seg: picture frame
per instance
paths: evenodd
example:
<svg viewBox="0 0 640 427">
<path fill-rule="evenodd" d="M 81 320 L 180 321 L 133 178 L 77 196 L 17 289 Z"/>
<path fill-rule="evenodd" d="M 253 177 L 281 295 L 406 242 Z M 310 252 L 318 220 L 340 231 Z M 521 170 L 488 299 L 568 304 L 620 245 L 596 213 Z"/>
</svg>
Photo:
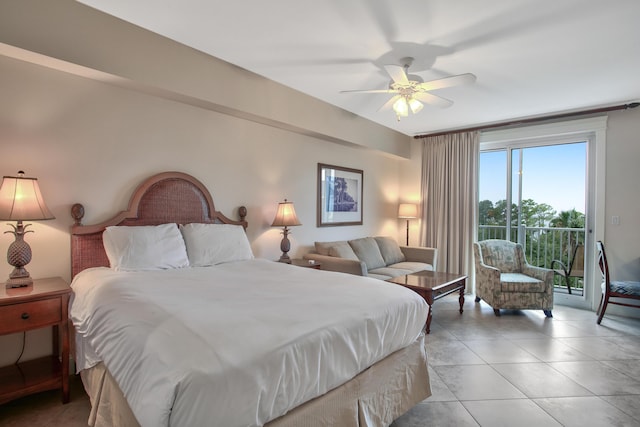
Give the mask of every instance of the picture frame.
<svg viewBox="0 0 640 427">
<path fill-rule="evenodd" d="M 363 170 L 318 163 L 317 180 L 317 227 L 356 225 L 363 225 Z"/>
</svg>

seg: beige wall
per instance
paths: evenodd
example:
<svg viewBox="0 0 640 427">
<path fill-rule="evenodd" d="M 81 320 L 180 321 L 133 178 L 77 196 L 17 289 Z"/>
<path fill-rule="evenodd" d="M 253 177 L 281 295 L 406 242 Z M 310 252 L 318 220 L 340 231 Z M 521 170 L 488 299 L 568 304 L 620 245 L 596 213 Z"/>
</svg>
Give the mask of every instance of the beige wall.
<svg viewBox="0 0 640 427">
<path fill-rule="evenodd" d="M 636 165 L 640 159 L 640 145 L 637 138 L 640 133 L 640 108 L 629 110 L 621 110 L 610 112 L 607 122 L 605 160 L 604 193 L 604 230 L 598 230 L 595 237 L 602 240 L 606 248 L 611 280 L 633 280 L 640 281 L 640 201 L 637 186 L 640 181 L 640 168 Z M 608 305 L 606 313 L 627 316 L 640 317 L 640 310 L 616 305 Z M 593 275 L 597 280 L 593 288 L 592 310 L 596 310 L 600 301 L 601 295 L 599 278 L 600 274 L 594 259 L 593 266 Z M 618 225 L 613 225 L 612 216 L 618 216 L 620 220 Z M 589 190 L 593 196 L 593 189 Z"/>
<path fill-rule="evenodd" d="M 217 209 L 234 218 L 240 205 L 248 206 L 248 234 L 255 256 L 276 260 L 279 256 L 280 229 L 270 227 L 278 202 L 286 198 L 293 201 L 303 226 L 292 228 L 292 256 L 297 257 L 309 250 L 315 240 L 334 240 L 377 234 L 397 236 L 402 225 L 396 218 L 399 195 L 399 171 L 407 161 L 411 139 L 306 96 L 186 48 L 134 28 L 125 28 L 135 40 L 142 36 L 154 53 L 148 62 L 138 60 L 146 54 L 140 51 L 137 58 L 123 56 L 101 62 L 104 45 L 92 46 L 80 38 L 72 45 L 57 45 L 54 39 L 69 29 L 61 21 L 47 29 L 45 23 L 33 24 L 22 2 L 13 2 L 14 17 L 4 12 L 0 20 L 0 173 L 13 176 L 20 169 L 39 179 L 44 198 L 57 219 L 34 223 L 26 238 L 33 249 L 33 260 L 27 267 L 33 277 L 59 276 L 70 280 L 69 228 L 73 222 L 68 212 L 73 203 L 82 202 L 86 209 L 85 224 L 100 222 L 126 208 L 131 193 L 142 180 L 155 173 L 172 170 L 190 173 L 210 188 Z M 364 222 L 362 226 L 316 228 L 316 182 L 318 162 L 364 170 Z M 48 330 L 28 332 L 24 360 L 44 354 L 50 349 Z M 119 29 L 123 24 L 71 2 L 61 1 L 62 8 L 70 15 L 80 13 L 101 21 L 100 32 L 108 35 L 110 23 Z M 12 363 L 20 352 L 21 334 L 0 337 L 0 366 Z M 240 88 L 232 109 L 222 105 L 218 90 L 209 80 L 219 85 Z M 154 72 L 154 56 L 161 57 L 163 51 L 169 56 L 180 54 L 181 64 L 166 63 L 164 73 Z M 224 75 L 195 76 L 187 70 L 200 64 Z M 14 236 L 0 233 L 0 253 L 5 253 Z M 0 262 L 0 278 L 7 277 L 12 267 Z M 249 78 L 253 90 L 244 92 L 242 84 Z M 47 12 L 59 19 L 65 14 L 56 9 Z"/>
<path fill-rule="evenodd" d="M 640 168 L 637 164 L 640 160 L 640 107 L 632 110 L 613 112 L 609 114 L 607 130 L 605 212 L 606 223 L 604 240 L 612 280 L 631 280 L 640 281 L 640 192 L 637 187 L 640 183 Z M 636 317 L 640 316 L 640 310 L 613 306 L 609 306 L 607 312 L 624 314 Z M 619 225 L 612 225 L 612 216 L 619 216 L 620 221 Z"/>
<path fill-rule="evenodd" d="M 47 203 L 56 216 L 56 220 L 33 224 L 36 233 L 26 236 L 34 250 L 34 263 L 28 268 L 36 276 L 54 274 L 69 278 L 68 229 L 72 222 L 69 212 L 71 204 L 82 201 L 86 208 L 85 224 L 102 221 L 126 207 L 131 192 L 145 178 L 161 171 L 176 170 L 192 174 L 210 188 L 217 209 L 230 216 L 235 216 L 237 207 L 245 204 L 249 211 L 249 234 L 256 256 L 278 259 L 279 230 L 270 227 L 278 202 L 286 198 L 293 201 L 303 225 L 292 230 L 293 255 L 299 255 L 315 240 L 339 238 L 379 232 L 396 235 L 398 223 L 394 216 L 398 198 L 399 165 L 406 162 L 371 150 L 353 148 L 222 114 L 112 86 L 0 56 L 0 88 L 7 101 L 0 105 L 2 154 L 0 168 L 5 175 L 13 175 L 19 168 L 38 178 Z M 364 226 L 316 228 L 316 179 L 318 161 L 364 170 Z M 12 240 L 11 234 L 0 237 L 4 250 Z M 8 274 L 10 266 L 1 264 L 0 275 Z M 44 244 L 51 237 L 57 241 Z"/>
</svg>

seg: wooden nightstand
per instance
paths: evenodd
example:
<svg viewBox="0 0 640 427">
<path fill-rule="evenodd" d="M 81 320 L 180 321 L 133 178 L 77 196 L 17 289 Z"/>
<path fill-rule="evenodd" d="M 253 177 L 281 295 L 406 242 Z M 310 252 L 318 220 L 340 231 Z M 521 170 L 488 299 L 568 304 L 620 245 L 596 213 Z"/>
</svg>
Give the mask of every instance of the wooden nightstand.
<svg viewBox="0 0 640 427">
<path fill-rule="evenodd" d="M 304 259 L 292 259 L 291 261 L 291 265 L 292 265 L 309 268 L 317 269 L 321 269 L 321 263 L 317 262 L 317 260 L 314 264 L 310 264 L 308 260 Z"/>
<path fill-rule="evenodd" d="M 0 335 L 16 333 L 44 327 L 53 326 L 53 348 L 52 355 L 0 368 L 0 404 L 34 393 L 58 388 L 62 389 L 62 403 L 69 402 L 69 351 L 68 306 L 71 289 L 68 283 L 61 278 L 35 279 L 33 285 L 20 288 L 6 289 L 4 284 L 0 285 Z M 61 334 L 61 350 L 60 347 L 60 332 Z"/>
</svg>

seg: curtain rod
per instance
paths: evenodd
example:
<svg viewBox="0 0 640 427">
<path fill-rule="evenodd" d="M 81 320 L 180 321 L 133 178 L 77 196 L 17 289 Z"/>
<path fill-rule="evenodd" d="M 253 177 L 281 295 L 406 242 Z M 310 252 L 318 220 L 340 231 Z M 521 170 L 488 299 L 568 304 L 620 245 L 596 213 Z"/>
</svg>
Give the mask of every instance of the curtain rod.
<svg viewBox="0 0 640 427">
<path fill-rule="evenodd" d="M 633 102 L 635 103 L 624 104 L 613 106 L 575 112 L 552 115 L 541 117 L 504 122 L 500 123 L 454 130 L 413 136 L 415 139 L 419 139 L 436 136 L 465 132 L 481 130 L 499 127 L 504 127 L 512 125 L 530 123 L 549 120 L 569 117 L 583 115 L 593 114 L 616 110 L 623 110 L 635 108 L 640 106 L 640 102 Z"/>
</svg>

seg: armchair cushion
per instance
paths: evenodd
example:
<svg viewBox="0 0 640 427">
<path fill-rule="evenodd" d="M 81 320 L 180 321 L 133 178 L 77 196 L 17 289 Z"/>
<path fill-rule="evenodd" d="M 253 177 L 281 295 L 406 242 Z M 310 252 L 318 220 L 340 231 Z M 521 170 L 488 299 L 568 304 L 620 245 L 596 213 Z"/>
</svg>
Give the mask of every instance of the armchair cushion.
<svg viewBox="0 0 640 427">
<path fill-rule="evenodd" d="M 517 273 L 502 273 L 500 276 L 500 288 L 502 292 L 545 292 L 546 288 L 545 282 L 523 274 Z"/>
<path fill-rule="evenodd" d="M 488 265 L 497 268 L 502 272 L 512 273 L 510 272 L 522 273 L 522 261 L 519 255 L 519 251 L 514 250 L 513 242 L 502 240 L 487 240 L 482 242 L 481 248 L 483 261 Z"/>
</svg>

